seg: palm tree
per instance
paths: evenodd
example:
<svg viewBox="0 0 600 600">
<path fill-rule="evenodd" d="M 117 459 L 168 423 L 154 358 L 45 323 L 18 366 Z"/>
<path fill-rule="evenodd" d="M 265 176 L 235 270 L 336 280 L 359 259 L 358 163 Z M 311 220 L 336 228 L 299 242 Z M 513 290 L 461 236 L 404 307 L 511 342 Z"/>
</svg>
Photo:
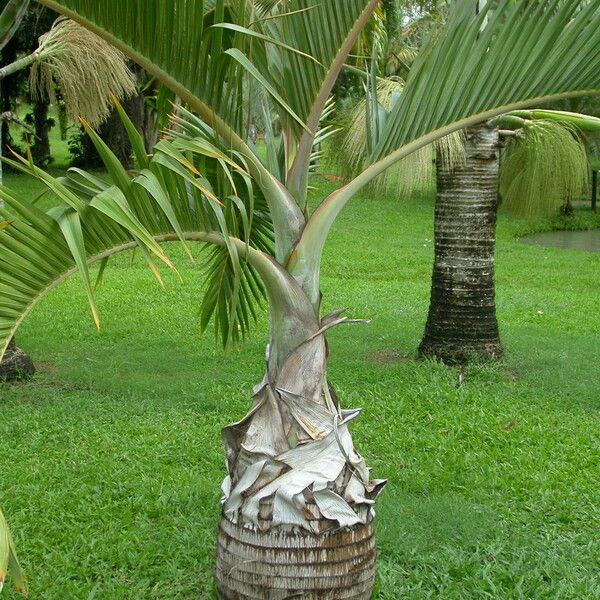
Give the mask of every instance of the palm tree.
<svg viewBox="0 0 600 600">
<path fill-rule="evenodd" d="M 106 163 L 111 183 L 79 171 L 59 181 L 26 163 L 11 162 L 37 174 L 62 201 L 46 214 L 3 188 L 0 192 L 16 217 L 0 238 L 0 327 L 1 349 L 40 296 L 78 269 L 89 297 L 94 322 L 98 322 L 88 265 L 123 250 L 139 247 L 158 276 L 154 260 L 173 266 L 159 243 L 167 240 L 198 241 L 211 245 L 208 291 L 202 306 L 202 325 L 213 315 L 218 333 L 225 342 L 234 342 L 248 333 L 257 297 L 263 289 L 270 306 L 270 329 L 265 376 L 255 389 L 249 414 L 223 431 L 227 461 L 216 570 L 220 598 L 370 598 L 373 583 L 375 556 L 371 507 L 384 482 L 371 479 L 364 460 L 355 452 L 348 426 L 360 411 L 344 410 L 326 377 L 326 331 L 350 320 L 339 310 L 322 317 L 319 279 L 322 250 L 335 219 L 354 194 L 399 160 L 435 140 L 510 110 L 537 104 L 542 100 L 600 90 L 600 9 L 586 0 L 555 1 L 550 11 L 545 0 L 531 0 L 524 9 L 512 1 L 495 3 L 475 16 L 473 0 L 454 2 L 444 28 L 425 45 L 409 76 L 400 101 L 376 127 L 369 161 L 362 173 L 327 196 L 311 213 L 307 204 L 307 184 L 318 125 L 333 86 L 357 38 L 377 8 L 379 0 L 333 0 L 317 3 L 307 0 L 239 2 L 172 0 L 41 0 L 44 4 L 65 14 L 111 42 L 172 89 L 190 109 L 179 107 L 176 127 L 147 155 L 138 136 L 124 115 L 140 171 L 131 178 L 90 127 L 89 132 Z M 249 77 L 261 83 L 279 114 L 283 132 L 265 161 L 245 139 L 248 130 L 246 97 Z M 206 10 L 214 26 L 204 28 Z M 275 237 L 270 251 L 269 227 Z"/>
<path fill-rule="evenodd" d="M 105 41 L 71 20 L 58 18 L 49 31 L 40 38 L 39 46 L 34 52 L 0 68 L 0 85 L 4 78 L 18 71 L 30 68 L 30 86 L 35 99 L 54 100 L 54 83 L 59 85 L 67 112 L 73 118 L 83 116 L 94 125 L 100 124 L 109 114 L 110 102 L 105 91 L 110 89 L 119 97 L 131 95 L 135 90 L 134 80 L 122 53 L 108 45 Z M 12 339 L 0 364 L 0 381 L 13 381 L 32 376 L 35 372 L 33 361 Z M 11 0 L 0 17 L 7 33 L 3 35 L 1 47 L 9 41 L 11 35 L 15 32 L 29 5 L 29 1 Z M 28 130 L 28 126 L 11 112 L 0 115 L 0 124 L 5 121 L 14 122 Z M 0 159 L 2 152 L 2 131 L 0 126 Z M 2 165 L 0 161 L 0 184 L 2 184 Z M 42 105 L 47 111 L 48 103 Z"/>
<path fill-rule="evenodd" d="M 589 166 L 583 134 L 600 131 L 600 119 L 561 111 L 533 110 L 515 112 L 503 115 L 486 125 L 468 129 L 466 136 L 466 161 L 449 171 L 440 164 L 436 174 L 437 190 L 435 210 L 435 252 L 429 313 L 419 351 L 421 355 L 438 358 L 450 364 L 465 364 L 474 359 L 496 359 L 503 353 L 496 316 L 494 272 L 494 251 L 496 235 L 496 218 L 500 200 L 504 208 L 511 213 L 530 217 L 554 212 L 567 201 L 580 197 L 586 188 Z M 506 141 L 506 147 L 500 152 L 500 133 Z"/>
</svg>

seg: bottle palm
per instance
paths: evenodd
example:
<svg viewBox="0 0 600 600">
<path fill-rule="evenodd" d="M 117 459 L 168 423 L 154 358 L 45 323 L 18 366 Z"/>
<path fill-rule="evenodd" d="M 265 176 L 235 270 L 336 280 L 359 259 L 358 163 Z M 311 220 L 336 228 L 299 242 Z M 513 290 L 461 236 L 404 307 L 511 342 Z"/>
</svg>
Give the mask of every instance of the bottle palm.
<svg viewBox="0 0 600 600">
<path fill-rule="evenodd" d="M 320 3 L 305 0 L 240 2 L 172 0 L 41 0 L 112 42 L 172 89 L 192 111 L 179 110 L 179 127 L 148 156 L 129 125 L 139 170 L 132 178 L 90 129 L 90 134 L 103 155 L 110 178 L 109 183 L 82 172 L 58 181 L 27 164 L 59 197 L 62 203 L 46 214 L 5 189 L 0 192 L 12 210 L 3 217 L 12 220 L 0 240 L 0 339 L 7 339 L 42 294 L 77 269 L 82 274 L 95 322 L 98 318 L 87 264 L 125 249 L 139 246 L 153 269 L 155 260 L 173 266 L 159 243 L 168 239 L 211 244 L 210 281 L 204 303 L 203 320 L 213 314 L 225 343 L 247 333 L 256 299 L 263 289 L 270 307 L 270 339 L 266 355 L 266 374 L 254 391 L 253 404 L 247 416 L 223 431 L 228 467 L 218 548 L 217 585 L 222 598 L 370 598 L 374 572 L 372 504 L 383 482 L 371 479 L 363 459 L 355 451 L 347 425 L 359 413 L 342 409 L 326 377 L 326 331 L 349 320 L 339 311 L 322 316 L 319 278 L 322 250 L 335 219 L 354 194 L 397 161 L 439 138 L 502 113 L 553 98 L 600 90 L 600 10 L 587 0 L 554 1 L 550 11 L 546 1 L 492 3 L 476 16 L 473 0 L 454 2 L 444 28 L 424 46 L 409 76 L 402 97 L 376 132 L 369 158 L 361 174 L 323 199 L 314 212 L 307 209 L 307 189 L 311 157 L 321 116 L 338 75 L 360 33 L 379 6 L 378 0 L 332 0 Z M 282 124 L 281 145 L 274 161 L 265 161 L 246 139 L 248 108 L 246 104 L 250 78 L 265 90 Z"/>
</svg>

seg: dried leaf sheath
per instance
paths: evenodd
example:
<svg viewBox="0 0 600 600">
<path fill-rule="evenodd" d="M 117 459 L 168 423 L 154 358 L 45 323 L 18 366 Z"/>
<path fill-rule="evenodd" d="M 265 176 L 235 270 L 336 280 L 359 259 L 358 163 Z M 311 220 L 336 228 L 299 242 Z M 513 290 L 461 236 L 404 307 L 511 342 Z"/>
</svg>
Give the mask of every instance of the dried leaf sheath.
<svg viewBox="0 0 600 600">
<path fill-rule="evenodd" d="M 245 418 L 223 430 L 229 474 L 224 484 L 223 514 L 232 522 L 265 530 L 276 527 L 288 530 L 299 527 L 319 534 L 332 527 L 346 527 L 369 522 L 371 518 L 370 508 L 384 481 L 371 481 L 364 460 L 355 452 L 347 426 L 361 411 L 342 410 L 332 398 L 325 376 L 325 345 L 323 333 L 300 346 L 289 355 L 278 373 L 267 373 L 263 382 L 255 391 L 253 406 Z"/>
<path fill-rule="evenodd" d="M 223 430 L 229 474 L 223 485 L 223 517 L 219 528 L 216 571 L 220 597 L 224 599 L 284 599 L 298 596 L 311 599 L 370 599 L 375 573 L 375 551 L 372 527 L 372 506 L 385 481 L 371 480 L 364 461 L 354 449 L 347 425 L 361 412 L 342 410 L 325 377 L 325 341 L 320 329 L 290 353 L 277 372 L 267 372 L 264 380 L 255 390 L 253 406 L 245 418 Z"/>
</svg>

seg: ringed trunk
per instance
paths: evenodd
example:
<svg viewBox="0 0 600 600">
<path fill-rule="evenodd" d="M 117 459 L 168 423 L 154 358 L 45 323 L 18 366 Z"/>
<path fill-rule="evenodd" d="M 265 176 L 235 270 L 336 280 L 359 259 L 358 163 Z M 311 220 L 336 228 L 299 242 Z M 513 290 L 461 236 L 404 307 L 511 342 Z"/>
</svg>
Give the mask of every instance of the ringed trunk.
<svg viewBox="0 0 600 600">
<path fill-rule="evenodd" d="M 494 255 L 498 194 L 499 155 L 498 130 L 483 125 L 466 129 L 466 161 L 450 172 L 443 169 L 438 160 L 437 169 L 437 192 L 435 210 L 435 253 L 429 314 L 419 351 L 422 356 L 436 357 L 450 364 L 463 364 L 475 358 L 496 359 L 502 355 L 495 308 Z"/>
<path fill-rule="evenodd" d="M 228 475 L 223 483 L 222 515 L 217 540 L 216 579 L 219 598 L 230 600 L 283 600 L 289 598 L 370 600 L 375 574 L 375 548 L 372 525 L 373 515 L 372 506 L 385 481 L 371 480 L 364 460 L 354 450 L 348 424 L 359 414 L 360 410 L 343 410 L 332 387 L 328 384 L 325 371 L 327 351 L 324 333 L 329 327 L 345 321 L 340 311 L 318 320 L 311 305 L 312 315 L 294 315 L 289 326 L 273 330 L 266 357 L 267 369 L 263 381 L 255 387 L 252 408 L 242 420 L 227 427 L 222 432 L 226 450 Z M 289 337 L 301 339 L 284 357 L 277 348 L 290 348 Z M 288 341 L 275 339 L 277 331 L 284 331 Z"/>
</svg>

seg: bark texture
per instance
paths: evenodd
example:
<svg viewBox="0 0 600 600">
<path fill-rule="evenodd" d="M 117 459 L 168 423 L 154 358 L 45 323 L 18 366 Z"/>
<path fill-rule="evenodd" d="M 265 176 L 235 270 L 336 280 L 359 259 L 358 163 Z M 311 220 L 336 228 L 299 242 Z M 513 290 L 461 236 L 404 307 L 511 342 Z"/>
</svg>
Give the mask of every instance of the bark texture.
<svg viewBox="0 0 600 600">
<path fill-rule="evenodd" d="M 52 161 L 49 134 L 54 124 L 54 120 L 49 117 L 49 103 L 45 101 L 39 100 L 34 103 L 32 112 L 31 119 L 35 134 L 35 138 L 31 149 L 32 157 L 36 165 L 40 167 L 47 166 Z"/>
<path fill-rule="evenodd" d="M 494 276 L 494 255 L 498 198 L 498 182 L 499 160 L 498 131 L 485 125 L 467 129 L 466 134 L 466 161 L 450 172 L 444 170 L 438 162 L 437 172 L 437 194 L 435 210 L 435 253 L 429 314 L 420 350 L 420 355 L 435 357 L 452 364 L 464 364 L 473 359 L 497 359 L 502 353 L 496 316 Z"/>
<path fill-rule="evenodd" d="M 0 363 L 0 381 L 16 381 L 25 379 L 31 376 L 35 373 L 35 368 L 31 359 L 24 351 L 17 347 L 13 338 L 9 344 L 5 353 L 4 357 Z"/>
<path fill-rule="evenodd" d="M 285 331 L 286 340 L 298 337 L 304 340 L 288 353 L 280 354 L 284 340 L 272 339 L 266 355 L 267 371 L 262 383 L 255 387 L 253 406 L 242 420 L 225 428 L 222 433 L 226 449 L 228 475 L 223 484 L 223 508 L 218 540 L 216 571 L 218 592 L 223 599 L 281 600 L 294 597 L 331 600 L 346 598 L 369 600 L 374 580 L 375 558 L 371 522 L 373 517 L 372 504 L 385 482 L 371 479 L 364 460 L 354 449 L 348 425 L 361 411 L 341 409 L 335 393 L 326 381 L 325 369 L 327 352 L 324 333 L 328 328 L 348 320 L 338 311 L 318 321 L 311 306 L 310 314 L 291 315 L 286 324 L 271 331 Z"/>
<path fill-rule="evenodd" d="M 344 529 L 336 529 L 318 536 L 307 532 L 257 531 L 240 526 L 223 519 L 219 528 L 217 570 L 218 591 L 220 598 L 231 600 L 252 600 L 256 599 L 283 600 L 296 597 L 308 600 L 370 600 L 375 572 L 375 543 L 371 523 Z"/>
</svg>

